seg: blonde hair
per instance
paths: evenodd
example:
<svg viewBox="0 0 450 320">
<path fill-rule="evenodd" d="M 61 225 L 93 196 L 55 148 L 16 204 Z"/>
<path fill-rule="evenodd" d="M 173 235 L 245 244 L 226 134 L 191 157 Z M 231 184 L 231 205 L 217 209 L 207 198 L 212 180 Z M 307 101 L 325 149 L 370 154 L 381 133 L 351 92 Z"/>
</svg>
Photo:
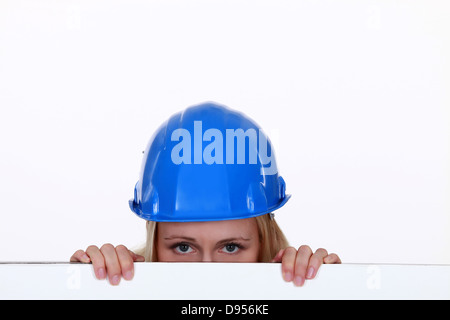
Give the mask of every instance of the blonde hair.
<svg viewBox="0 0 450 320">
<path fill-rule="evenodd" d="M 280 250 L 288 247 L 289 245 L 287 240 L 280 228 L 274 219 L 272 214 L 267 214 L 253 218 L 256 220 L 260 243 L 259 262 L 270 262 Z M 147 229 L 147 237 L 145 247 L 136 250 L 136 253 L 144 256 L 146 262 L 157 262 L 156 236 L 157 232 L 157 222 L 151 221 L 147 221 L 146 227 Z"/>
</svg>

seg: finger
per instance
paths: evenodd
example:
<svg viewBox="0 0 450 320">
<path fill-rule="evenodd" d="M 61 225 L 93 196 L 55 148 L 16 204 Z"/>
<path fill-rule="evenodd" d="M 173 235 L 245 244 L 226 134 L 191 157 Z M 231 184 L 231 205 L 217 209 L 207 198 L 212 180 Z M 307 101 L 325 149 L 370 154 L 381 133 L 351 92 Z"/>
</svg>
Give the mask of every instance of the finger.
<svg viewBox="0 0 450 320">
<path fill-rule="evenodd" d="M 306 279 L 313 279 L 316 275 L 318 270 L 323 263 L 325 257 L 328 256 L 328 252 L 325 249 L 321 248 L 317 249 L 315 253 L 311 256 L 307 270 L 306 277 Z"/>
<path fill-rule="evenodd" d="M 80 249 L 75 252 L 70 259 L 70 262 L 78 262 L 87 263 L 91 262 L 90 258 L 89 257 L 84 251 Z"/>
<path fill-rule="evenodd" d="M 278 263 L 282 262 L 282 259 L 285 249 L 281 249 L 271 261 L 273 263 Z"/>
<path fill-rule="evenodd" d="M 98 247 L 94 245 L 90 245 L 86 250 L 86 254 L 90 257 L 90 259 L 92 262 L 95 274 L 97 279 L 101 280 L 106 278 L 105 263 L 104 258 Z"/>
<path fill-rule="evenodd" d="M 332 253 L 333 254 L 330 254 L 324 258 L 324 263 L 327 264 L 341 264 L 341 260 L 340 259 L 336 254 Z"/>
<path fill-rule="evenodd" d="M 118 245 L 115 250 L 118 258 L 122 273 L 123 276 L 125 280 L 130 280 L 133 278 L 134 274 L 134 264 L 132 255 L 128 249 L 123 245 Z"/>
<path fill-rule="evenodd" d="M 306 271 L 309 264 L 310 257 L 312 256 L 312 251 L 310 247 L 306 245 L 302 245 L 299 249 L 297 253 L 295 264 L 295 269 L 294 284 L 297 286 L 301 286 L 304 284 L 306 277 Z"/>
<path fill-rule="evenodd" d="M 103 255 L 105 260 L 106 270 L 110 284 L 113 285 L 117 285 L 120 283 L 121 273 L 121 268 L 117 254 L 115 249 L 113 245 L 108 243 L 109 244 L 104 244 L 100 249 L 100 250 Z"/>
<path fill-rule="evenodd" d="M 130 254 L 131 255 L 134 262 L 145 262 L 145 257 L 141 255 L 139 255 L 130 250 L 128 250 Z"/>
<path fill-rule="evenodd" d="M 287 247 L 284 251 L 282 258 L 282 273 L 284 280 L 288 282 L 292 281 L 294 276 L 294 272 L 295 260 L 297 252 L 295 248 L 291 247 Z"/>
</svg>

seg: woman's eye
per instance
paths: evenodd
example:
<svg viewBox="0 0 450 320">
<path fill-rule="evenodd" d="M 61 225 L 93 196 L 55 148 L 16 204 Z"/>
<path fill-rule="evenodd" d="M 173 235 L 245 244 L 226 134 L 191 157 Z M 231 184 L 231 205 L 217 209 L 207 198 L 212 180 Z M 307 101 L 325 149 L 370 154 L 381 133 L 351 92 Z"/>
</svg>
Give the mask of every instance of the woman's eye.
<svg viewBox="0 0 450 320">
<path fill-rule="evenodd" d="M 175 248 L 178 253 L 188 253 L 192 252 L 192 248 L 187 244 L 180 244 L 175 247 Z"/>
<path fill-rule="evenodd" d="M 239 246 L 235 244 L 228 244 L 224 246 L 223 250 L 227 253 L 235 253 L 239 250 Z"/>
</svg>

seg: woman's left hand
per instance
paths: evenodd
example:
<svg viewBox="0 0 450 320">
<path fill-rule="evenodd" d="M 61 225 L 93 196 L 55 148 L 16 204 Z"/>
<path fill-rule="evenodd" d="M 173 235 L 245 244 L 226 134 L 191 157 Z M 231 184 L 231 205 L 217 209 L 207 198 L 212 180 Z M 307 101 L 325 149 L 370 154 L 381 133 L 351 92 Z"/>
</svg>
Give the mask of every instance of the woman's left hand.
<svg viewBox="0 0 450 320">
<path fill-rule="evenodd" d="M 282 273 L 284 280 L 288 282 L 293 281 L 294 285 L 302 287 L 306 279 L 313 279 L 316 275 L 319 268 L 322 264 L 340 264 L 341 262 L 340 258 L 335 253 L 328 254 L 327 250 L 321 248 L 317 249 L 315 253 L 313 253 L 310 247 L 306 245 L 301 245 L 297 251 L 294 247 L 290 247 L 280 250 L 277 255 L 273 258 L 272 262 L 282 262 Z"/>
</svg>

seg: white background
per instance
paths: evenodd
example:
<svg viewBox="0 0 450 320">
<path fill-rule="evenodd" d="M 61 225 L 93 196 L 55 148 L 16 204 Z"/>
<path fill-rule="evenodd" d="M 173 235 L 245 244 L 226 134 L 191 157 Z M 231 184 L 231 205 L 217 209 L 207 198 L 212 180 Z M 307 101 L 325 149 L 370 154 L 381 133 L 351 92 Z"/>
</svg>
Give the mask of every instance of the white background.
<svg viewBox="0 0 450 320">
<path fill-rule="evenodd" d="M 144 242 L 146 224 L 129 210 L 128 205 L 140 170 L 142 151 L 158 126 L 172 114 L 194 104 L 211 100 L 242 111 L 258 122 L 268 133 L 275 145 L 278 165 L 292 198 L 275 216 L 293 246 L 308 244 L 314 249 L 322 247 L 339 254 L 344 262 L 450 264 L 450 26 L 448 1 L 348 1 L 274 1 L 192 1 L 97 1 L 0 1 L 0 261 L 67 261 L 75 250 L 109 242 L 133 247 Z"/>
</svg>

